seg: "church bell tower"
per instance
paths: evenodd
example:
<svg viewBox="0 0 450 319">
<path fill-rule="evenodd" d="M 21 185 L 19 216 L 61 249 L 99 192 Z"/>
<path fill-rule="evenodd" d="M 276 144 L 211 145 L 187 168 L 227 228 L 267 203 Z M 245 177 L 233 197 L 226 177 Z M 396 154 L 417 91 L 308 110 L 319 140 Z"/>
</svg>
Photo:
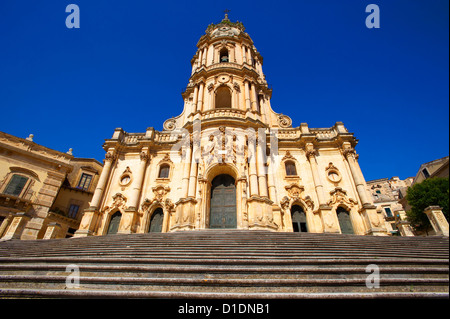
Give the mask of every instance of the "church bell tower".
<svg viewBox="0 0 450 319">
<path fill-rule="evenodd" d="M 245 28 L 241 22 L 231 22 L 226 13 L 224 18 L 219 24 L 210 24 L 197 44 L 197 51 L 191 61 L 192 70 L 186 90 L 182 94 L 184 101 L 184 112 L 179 116 L 165 122 L 165 130 L 174 127 L 182 127 L 187 123 L 197 119 L 204 121 L 226 114 L 230 118 L 248 119 L 254 121 L 258 121 L 269 127 L 288 127 L 292 124 L 289 117 L 273 112 L 270 105 L 271 91 L 268 87 L 262 68 L 263 62 L 263 57 L 257 50 L 250 36 L 245 32 Z"/>
</svg>

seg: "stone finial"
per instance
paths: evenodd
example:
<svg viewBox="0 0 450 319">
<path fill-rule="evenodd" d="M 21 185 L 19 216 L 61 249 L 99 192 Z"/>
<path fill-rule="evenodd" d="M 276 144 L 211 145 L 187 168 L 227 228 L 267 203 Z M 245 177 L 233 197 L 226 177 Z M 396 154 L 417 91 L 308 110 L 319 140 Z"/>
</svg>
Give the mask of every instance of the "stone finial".
<svg viewBox="0 0 450 319">
<path fill-rule="evenodd" d="M 68 152 L 65 152 L 69 155 L 73 155 L 72 151 L 73 153 L 73 148 L 69 148 Z"/>
<path fill-rule="evenodd" d="M 33 134 L 29 134 L 29 136 L 25 139 L 32 142 L 33 142 L 34 135 Z"/>
</svg>

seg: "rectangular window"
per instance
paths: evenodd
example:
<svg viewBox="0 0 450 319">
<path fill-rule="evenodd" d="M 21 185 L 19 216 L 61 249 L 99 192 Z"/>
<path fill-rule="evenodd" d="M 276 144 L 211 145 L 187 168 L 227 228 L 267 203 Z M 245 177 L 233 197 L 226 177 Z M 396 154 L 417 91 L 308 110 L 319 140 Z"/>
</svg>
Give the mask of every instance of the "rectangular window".
<svg viewBox="0 0 450 319">
<path fill-rule="evenodd" d="M 170 166 L 166 164 L 164 164 L 160 166 L 160 170 L 159 173 L 158 178 L 168 178 L 169 176 Z"/>
<path fill-rule="evenodd" d="M 75 219 L 79 209 L 79 205 L 71 204 L 69 208 L 68 217 L 71 218 Z"/>
<path fill-rule="evenodd" d="M 92 175 L 87 174 L 83 173 L 78 184 L 77 188 L 88 191 L 92 178 Z"/>
<path fill-rule="evenodd" d="M 385 207 L 384 209 L 386 213 L 387 217 L 393 217 L 393 215 L 391 209 L 389 207 Z"/>
<path fill-rule="evenodd" d="M 423 174 L 426 179 L 430 177 L 430 175 L 427 169 L 428 168 L 424 168 L 422 171 Z"/>
<path fill-rule="evenodd" d="M 29 179 L 25 177 L 20 175 L 14 174 L 8 184 L 4 191 L 5 194 L 16 196 L 19 196 L 28 180 Z"/>
</svg>

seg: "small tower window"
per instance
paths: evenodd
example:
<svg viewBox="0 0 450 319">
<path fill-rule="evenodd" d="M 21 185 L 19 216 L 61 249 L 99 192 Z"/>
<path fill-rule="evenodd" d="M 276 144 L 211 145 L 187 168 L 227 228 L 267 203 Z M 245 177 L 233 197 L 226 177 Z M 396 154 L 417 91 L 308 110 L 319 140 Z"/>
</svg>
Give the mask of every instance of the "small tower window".
<svg viewBox="0 0 450 319">
<path fill-rule="evenodd" d="M 285 162 L 286 175 L 289 176 L 293 176 L 297 175 L 295 163 L 291 161 L 286 161 L 288 162 Z"/>
<path fill-rule="evenodd" d="M 158 178 L 168 178 L 169 176 L 170 166 L 167 164 L 162 164 L 160 167 Z"/>
<path fill-rule="evenodd" d="M 429 178 L 430 177 L 430 173 L 428 172 L 427 168 L 424 168 L 422 171 L 423 176 L 424 174 L 425 179 Z"/>
<path fill-rule="evenodd" d="M 221 64 L 223 62 L 229 62 L 229 59 L 228 50 L 224 48 L 220 52 L 220 60 Z"/>
<path fill-rule="evenodd" d="M 231 93 L 229 89 L 227 87 L 223 86 L 221 87 L 219 87 L 216 93 L 215 108 L 231 108 Z"/>
</svg>

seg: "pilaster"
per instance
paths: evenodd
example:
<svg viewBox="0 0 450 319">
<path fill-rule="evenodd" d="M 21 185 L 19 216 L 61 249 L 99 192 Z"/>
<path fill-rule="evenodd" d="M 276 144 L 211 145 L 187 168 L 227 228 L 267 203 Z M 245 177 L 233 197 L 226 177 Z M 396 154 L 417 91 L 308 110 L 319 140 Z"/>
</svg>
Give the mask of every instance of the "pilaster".
<svg viewBox="0 0 450 319">
<path fill-rule="evenodd" d="M 428 206 L 424 211 L 424 212 L 427 216 L 428 217 L 433 228 L 437 235 L 444 236 L 449 236 L 449 224 L 442 212 L 442 208 L 438 206 Z"/>
<path fill-rule="evenodd" d="M 89 208 L 84 210 L 84 212 L 80 225 L 79 229 L 75 232 L 74 237 L 84 237 L 96 235 L 96 226 L 98 221 L 99 215 L 99 214 L 98 210 L 92 207 Z"/>
<path fill-rule="evenodd" d="M 47 226 L 46 232 L 45 233 L 43 239 L 53 239 L 57 238 L 58 234 L 61 229 L 61 225 L 57 223 L 53 222 L 54 223 L 49 223 Z"/>
<path fill-rule="evenodd" d="M 4 240 L 13 239 L 20 239 L 24 228 L 28 222 L 28 221 L 32 218 L 23 212 L 15 214 L 13 219 L 6 232 L 2 239 Z"/>
</svg>

